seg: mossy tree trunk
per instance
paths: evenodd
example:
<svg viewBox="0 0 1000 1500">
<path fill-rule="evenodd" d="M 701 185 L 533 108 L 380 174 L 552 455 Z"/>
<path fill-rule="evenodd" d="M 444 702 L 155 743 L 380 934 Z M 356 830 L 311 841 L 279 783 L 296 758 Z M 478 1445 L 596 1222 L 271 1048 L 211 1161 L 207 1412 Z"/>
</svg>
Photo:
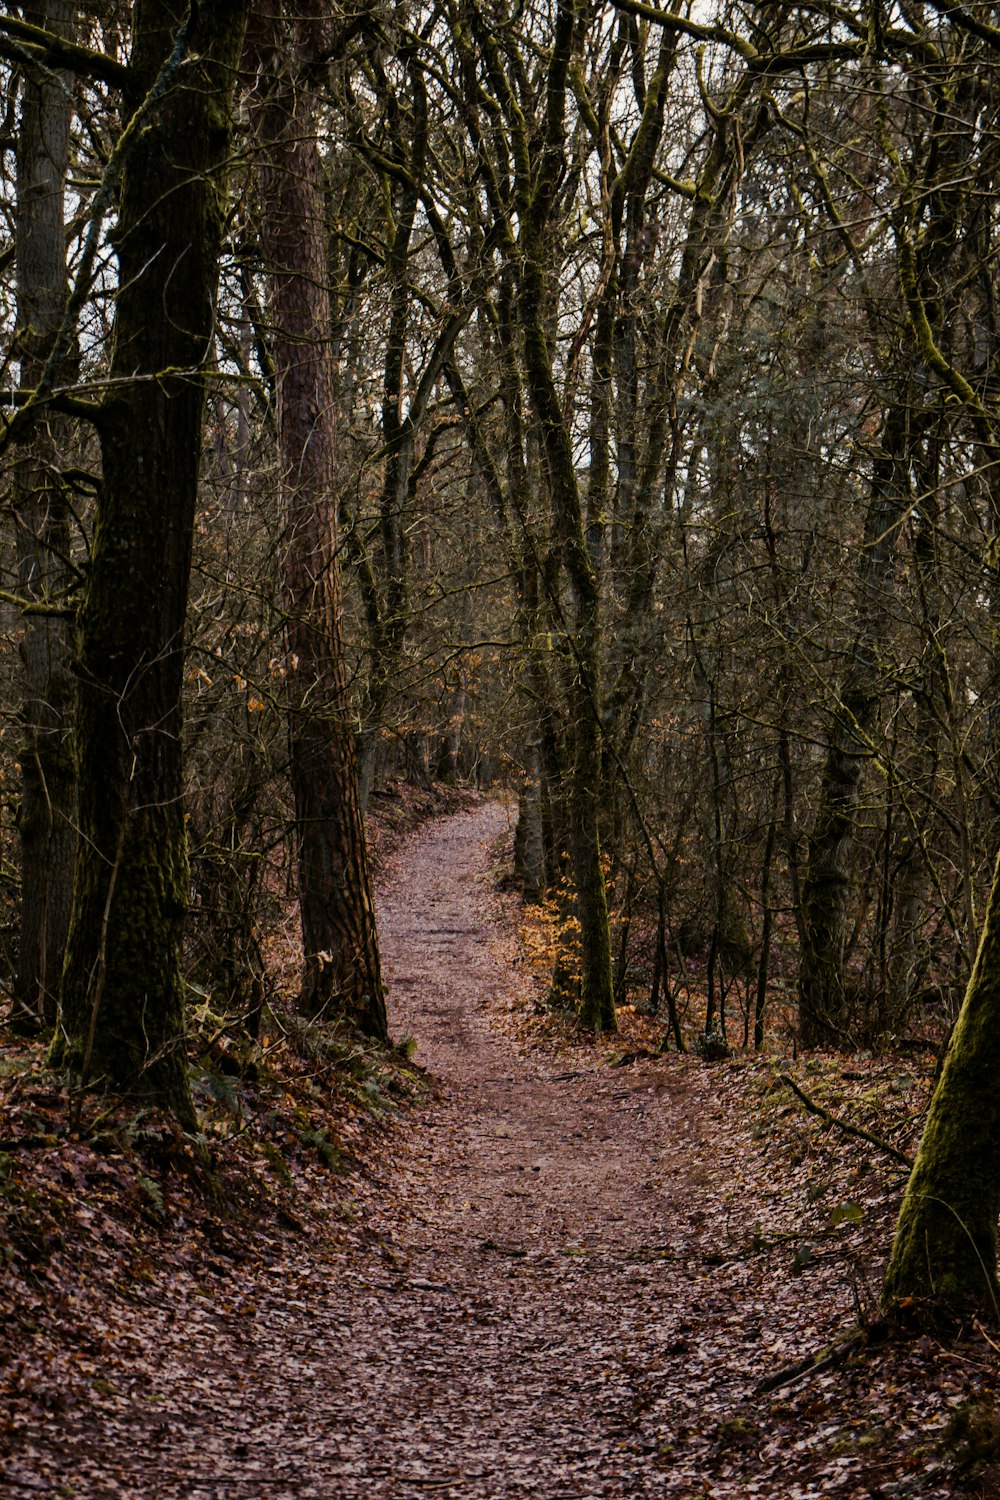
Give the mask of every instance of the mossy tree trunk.
<svg viewBox="0 0 1000 1500">
<path fill-rule="evenodd" d="M 998 860 L 976 961 L 931 1102 L 916 1161 L 904 1195 L 883 1291 L 886 1306 L 910 1299 L 930 1299 L 958 1309 L 976 1305 L 1000 1322 L 1000 1288 L 997 1283 L 997 1224 L 1000 1211 L 1000 1060 L 1000 864 Z"/>
<path fill-rule="evenodd" d="M 21 925 L 14 1003 L 14 1021 L 29 1027 L 55 1022 L 70 914 L 76 837 L 76 779 L 72 739 L 73 700 L 68 619 L 55 613 L 27 615 L 21 643 L 24 690 L 19 758 L 22 770 L 20 814 Z M 64 187 L 68 161 L 71 98 L 65 80 L 49 71 L 28 66 L 23 79 L 17 149 L 16 258 L 17 284 L 17 347 L 22 388 L 30 391 L 37 385 L 62 323 L 67 291 Z M 12 499 L 16 521 L 18 584 L 24 598 L 55 606 L 71 584 L 69 511 L 59 472 L 67 444 L 69 421 L 50 410 L 40 416 L 13 472 Z M 25 19 L 59 36 L 70 34 L 75 8 L 65 0 L 49 0 L 24 10 Z"/>
<path fill-rule="evenodd" d="M 1000 1213 L 1000 908 L 1000 864 L 997 860 L 975 961 L 930 1104 L 916 1160 L 902 1202 L 882 1294 L 883 1305 L 930 1301 L 958 1313 L 975 1308 L 1000 1324 L 1000 1287 L 997 1276 L 997 1230 Z M 969 181 L 980 181 L 968 157 L 977 135 L 972 125 L 982 108 L 980 72 L 970 65 L 963 45 L 961 63 L 949 75 L 936 60 L 927 87 L 936 104 L 934 150 L 913 155 L 912 162 L 936 164 L 937 180 L 907 182 L 893 223 L 900 283 L 915 349 L 947 393 L 947 404 L 967 422 L 981 472 L 991 476 L 1000 460 L 995 413 L 985 405 L 978 381 L 974 387 L 949 356 L 953 329 L 947 292 L 956 276 L 950 253 L 959 246 L 969 213 Z M 947 673 L 941 675 L 950 738 L 955 741 Z M 965 855 L 965 912 L 972 912 L 971 866 Z M 941 650 L 934 611 L 928 611 L 934 647 Z M 995 580 L 990 567 L 985 568 L 984 593 L 991 594 Z M 965 773 L 955 758 L 959 788 Z"/>
<path fill-rule="evenodd" d="M 78 733 L 80 843 L 60 1021 L 53 1047 L 53 1062 L 126 1094 L 152 1098 L 189 1123 L 194 1120 L 184 1052 L 184 997 L 180 963 L 182 927 L 188 896 L 188 868 L 182 799 L 182 681 L 184 632 L 205 396 L 205 368 L 211 357 L 218 264 L 227 205 L 225 170 L 229 150 L 232 94 L 250 0 L 225 0 L 191 9 L 173 0 L 138 0 L 133 11 L 133 37 L 117 224 L 118 282 L 109 386 L 100 420 L 103 468 L 86 591 L 80 615 Z"/>
<path fill-rule="evenodd" d="M 264 245 L 268 275 L 277 402 L 278 446 L 284 513 L 282 568 L 287 615 L 290 769 L 295 808 L 299 901 L 305 953 L 300 1002 L 307 1015 L 348 1018 L 367 1033 L 386 1040 L 388 1029 L 363 821 L 359 802 L 356 736 L 342 636 L 340 583 L 337 555 L 336 423 L 331 311 L 326 276 L 324 193 L 312 94 L 305 65 L 311 52 L 308 24 L 288 21 L 277 4 L 270 18 L 275 55 L 287 59 L 288 67 L 271 76 L 272 88 L 259 114 L 269 163 L 263 175 Z"/>
</svg>

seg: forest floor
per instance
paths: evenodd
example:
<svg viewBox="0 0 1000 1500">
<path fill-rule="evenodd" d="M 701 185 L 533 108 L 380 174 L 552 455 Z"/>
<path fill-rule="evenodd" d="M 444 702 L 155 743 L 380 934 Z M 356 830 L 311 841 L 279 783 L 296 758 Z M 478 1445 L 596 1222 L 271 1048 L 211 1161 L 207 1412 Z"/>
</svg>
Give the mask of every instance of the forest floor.
<svg viewBox="0 0 1000 1500">
<path fill-rule="evenodd" d="M 301 1145 L 286 1148 L 284 1205 L 203 1223 L 185 1193 L 138 1174 L 159 1220 L 142 1236 L 101 1198 L 101 1172 L 125 1159 L 119 1147 L 102 1166 L 90 1139 L 58 1157 L 66 1186 L 92 1190 L 90 1240 L 73 1240 L 66 1219 L 36 1254 L 14 1237 L 0 1391 L 0 1493 L 6 1495 L 188 1497 L 192 1500 L 410 1500 L 414 1497 L 768 1497 L 1000 1496 L 997 1351 L 977 1326 L 939 1337 L 890 1338 L 873 1314 L 902 1176 L 891 1156 L 808 1115 L 782 1079 L 911 1151 L 928 1082 L 924 1065 L 896 1061 L 736 1056 L 715 1064 L 650 1049 L 644 1022 L 626 1013 L 624 1037 L 586 1046 L 539 1005 L 512 898 L 498 890 L 498 849 L 508 830 L 504 808 L 481 801 L 417 831 L 384 866 L 379 907 L 394 1034 L 414 1037 L 421 1078 L 348 1153 L 321 1134 L 323 1170 L 305 1169 Z M 810 1372 L 796 1368 L 859 1323 L 865 1336 Z M 393 1079 L 370 1069 L 363 1085 L 387 1101 Z M 53 1185 L 37 1223 L 55 1214 Z M 42 1131 L 41 1154 L 57 1149 Z"/>
</svg>

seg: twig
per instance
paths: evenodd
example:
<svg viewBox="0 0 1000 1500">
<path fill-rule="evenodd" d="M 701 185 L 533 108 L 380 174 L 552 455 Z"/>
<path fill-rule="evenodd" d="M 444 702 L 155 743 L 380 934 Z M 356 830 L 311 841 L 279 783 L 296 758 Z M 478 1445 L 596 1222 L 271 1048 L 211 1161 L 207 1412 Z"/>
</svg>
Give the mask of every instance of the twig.
<svg viewBox="0 0 1000 1500">
<path fill-rule="evenodd" d="M 755 1388 L 756 1394 L 765 1394 L 819 1372 L 844 1359 L 860 1345 L 864 1337 L 863 1329 L 857 1329 L 828 1348 L 785 1367 L 760 1381 Z"/>
<path fill-rule="evenodd" d="M 977 1331 L 983 1338 L 992 1350 L 1000 1355 L 1000 1347 L 988 1334 L 979 1319 L 975 1318 L 973 1321 Z"/>
<path fill-rule="evenodd" d="M 786 1084 L 802 1102 L 809 1112 L 822 1119 L 827 1127 L 834 1126 L 842 1132 L 861 1139 L 874 1146 L 891 1157 L 908 1170 L 912 1170 L 913 1160 L 890 1143 L 857 1126 L 851 1124 L 837 1117 L 806 1094 L 788 1074 L 781 1074 L 778 1081 Z"/>
</svg>

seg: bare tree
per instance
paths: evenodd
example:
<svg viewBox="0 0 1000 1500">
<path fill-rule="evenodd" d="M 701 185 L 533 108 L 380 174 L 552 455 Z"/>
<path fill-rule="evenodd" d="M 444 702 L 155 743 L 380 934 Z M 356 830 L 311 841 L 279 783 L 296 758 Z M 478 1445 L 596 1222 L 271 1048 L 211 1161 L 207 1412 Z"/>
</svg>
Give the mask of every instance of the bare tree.
<svg viewBox="0 0 1000 1500">
<path fill-rule="evenodd" d="M 305 950 L 300 1003 L 311 1016 L 347 1016 L 366 1031 L 385 1040 L 387 1023 L 358 786 L 355 719 L 349 695 L 341 626 L 341 600 L 337 546 L 336 400 L 331 343 L 333 332 L 327 279 L 326 214 L 309 62 L 319 49 L 321 28 L 279 4 L 267 14 L 267 62 L 258 75 L 259 111 L 267 163 L 262 171 L 263 245 L 269 288 L 271 343 L 277 398 L 278 456 L 284 508 L 282 547 L 291 779 L 295 806 L 299 901 Z"/>
<path fill-rule="evenodd" d="M 40 415 L 13 471 L 13 506 L 17 522 L 18 580 L 20 594 L 37 604 L 37 612 L 27 614 L 21 646 L 25 689 L 22 711 L 22 794 L 19 821 L 21 852 L 21 922 L 14 1016 L 28 1024 L 54 1024 L 70 916 L 75 845 L 76 778 L 72 742 L 73 686 L 70 670 L 69 602 L 66 596 L 72 583 L 69 510 L 60 470 L 69 437 L 69 419 L 51 410 Z M 17 150 L 16 251 L 17 289 L 17 345 L 22 392 L 29 396 L 41 376 L 63 324 L 67 292 L 64 195 L 72 104 L 68 76 L 28 62 L 24 71 Z M 62 0 L 25 9 L 25 20 L 56 38 L 71 36 L 75 8 Z"/>
</svg>

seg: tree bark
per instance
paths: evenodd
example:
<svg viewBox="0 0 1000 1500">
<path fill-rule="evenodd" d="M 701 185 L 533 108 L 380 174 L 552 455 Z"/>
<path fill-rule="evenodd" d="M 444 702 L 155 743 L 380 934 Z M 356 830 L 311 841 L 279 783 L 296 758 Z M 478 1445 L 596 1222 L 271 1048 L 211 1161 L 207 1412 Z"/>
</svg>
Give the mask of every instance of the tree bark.
<svg viewBox="0 0 1000 1500">
<path fill-rule="evenodd" d="M 883 1291 L 883 1304 L 929 1299 L 957 1308 L 978 1307 L 1000 1322 L 1000 1289 L 997 1282 L 997 1223 L 1000 1212 L 1000 1095 L 995 1084 L 1000 1068 L 1000 864 L 998 860 L 977 958 L 932 1100 L 917 1157 L 903 1199 Z"/>
<path fill-rule="evenodd" d="M 20 943 L 14 997 L 14 1021 L 30 1027 L 55 1022 L 70 914 L 76 835 L 76 781 L 72 737 L 73 701 L 68 620 L 57 615 L 27 615 L 20 649 L 24 672 L 21 745 L 22 791 L 19 818 L 21 885 Z M 64 195 L 69 146 L 70 97 L 63 78 L 27 66 L 23 85 L 17 151 L 16 259 L 17 285 L 17 345 L 22 389 L 31 391 L 37 384 L 63 319 L 67 288 Z M 49 411 L 39 419 L 13 474 L 12 502 L 17 524 L 17 574 L 22 597 L 52 603 L 71 584 L 69 514 L 58 471 L 67 443 L 67 420 Z M 48 0 L 25 10 L 25 19 L 58 35 L 70 36 L 75 9 L 67 0 Z"/>
<path fill-rule="evenodd" d="M 232 94 L 250 0 L 225 0 L 190 10 L 176 0 L 137 0 L 133 14 L 133 42 L 117 228 L 118 284 L 109 386 L 100 421 L 103 467 L 87 586 L 80 618 L 78 736 L 81 834 L 60 1021 L 52 1061 L 126 1094 L 149 1097 L 193 1124 L 185 1054 L 181 935 L 188 894 L 188 868 L 182 797 L 182 680 L 184 633 L 206 385 L 214 325 L 218 264 L 226 211 L 225 170 L 229 150 Z"/>
<path fill-rule="evenodd" d="M 278 448 L 285 521 L 282 560 L 287 616 L 290 770 L 295 807 L 300 909 L 305 953 L 299 1003 L 309 1016 L 347 1017 L 363 1031 L 385 1041 L 388 1031 L 364 828 L 359 800 L 355 721 L 350 699 L 342 636 L 340 583 L 337 557 L 336 422 L 331 310 L 326 275 L 324 195 L 312 96 L 299 64 L 305 43 L 299 26 L 282 18 L 280 5 L 272 18 L 279 40 L 274 53 L 287 59 L 260 114 L 269 159 L 263 176 L 264 246 L 268 273 L 277 397 Z"/>
<path fill-rule="evenodd" d="M 887 632 L 898 523 L 907 496 L 906 459 L 912 447 L 907 404 L 902 401 L 891 409 L 884 424 L 881 452 L 875 457 L 854 614 L 854 637 L 847 667 L 839 686 L 823 768 L 819 800 L 808 848 L 808 862 L 802 889 L 804 947 L 800 959 L 800 1038 L 805 1047 L 842 1046 L 849 1040 L 850 1017 L 845 988 L 844 958 L 849 928 L 858 799 L 867 752 L 866 739 L 874 727 L 886 686 L 879 664 L 879 644 Z"/>
<path fill-rule="evenodd" d="M 593 559 L 600 546 L 593 536 L 601 521 L 592 515 L 588 535 L 570 438 L 555 384 L 544 314 L 552 303 L 546 234 L 565 147 L 564 107 L 576 15 L 572 4 L 559 5 L 547 81 L 545 143 L 531 189 L 523 180 L 518 189 L 525 200 L 520 263 L 520 305 L 528 394 L 537 420 L 554 533 L 572 597 L 573 660 L 569 666 L 567 704 L 568 751 L 566 808 L 580 932 L 580 1022 L 592 1031 L 613 1031 L 617 1028 L 607 898 L 601 855 L 599 810 L 602 794 L 602 750 L 600 725 L 602 612 L 599 581 Z"/>
</svg>

